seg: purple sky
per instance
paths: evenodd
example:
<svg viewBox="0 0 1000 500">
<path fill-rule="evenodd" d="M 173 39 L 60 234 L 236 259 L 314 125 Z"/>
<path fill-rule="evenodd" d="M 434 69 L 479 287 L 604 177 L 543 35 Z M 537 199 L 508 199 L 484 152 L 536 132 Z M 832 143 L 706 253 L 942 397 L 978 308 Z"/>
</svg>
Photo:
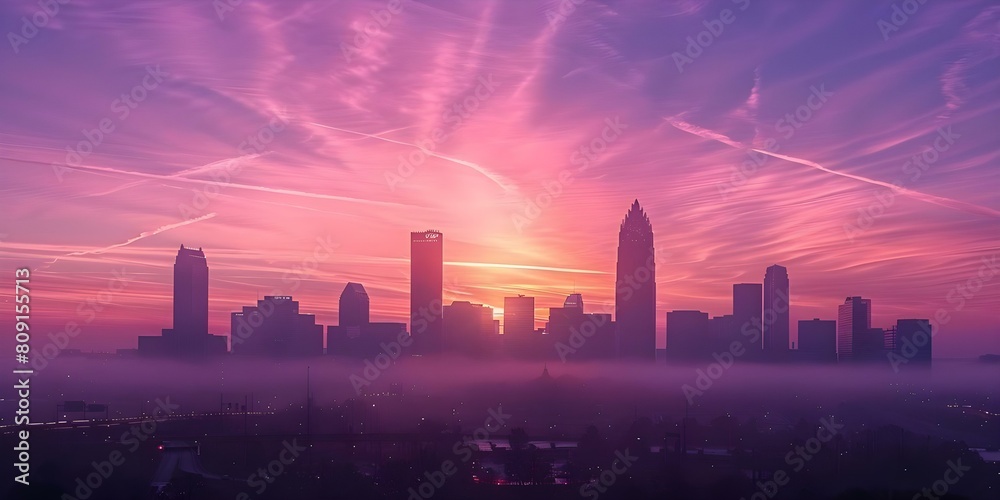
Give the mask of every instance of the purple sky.
<svg viewBox="0 0 1000 500">
<path fill-rule="evenodd" d="M 214 333 L 228 333 L 228 313 L 275 289 L 293 295 L 324 324 L 336 324 L 336 301 L 346 281 L 362 282 L 372 297 L 373 319 L 404 321 L 408 310 L 408 231 L 432 228 L 445 232 L 445 298 L 501 306 L 504 295 L 536 295 L 538 324 L 575 289 L 593 312 L 612 306 L 617 226 L 635 197 L 649 214 L 662 259 L 657 263 L 659 344 L 669 309 L 702 309 L 713 315 L 729 314 L 732 282 L 762 282 L 765 266 L 779 262 L 790 270 L 794 340 L 796 319 L 832 318 L 847 294 L 872 298 L 874 326 L 889 326 L 895 319 L 950 314 L 935 340 L 936 356 L 970 356 L 1000 349 L 1000 266 L 974 291 L 957 291 L 1000 252 L 1000 6 L 997 2 L 930 0 L 903 18 L 888 1 L 585 1 L 560 18 L 557 2 L 501 1 L 365 2 L 247 1 L 219 13 L 212 1 L 70 1 L 52 16 L 40 15 L 37 2 L 16 0 L 0 5 L 0 26 L 8 43 L 0 49 L 0 171 L 5 214 L 0 221 L 0 259 L 4 269 L 31 266 L 35 328 L 57 330 L 75 320 L 83 329 L 73 348 L 135 347 L 135 336 L 170 326 L 171 264 L 179 244 L 205 248 L 211 270 L 211 325 Z M 311 258 L 319 239 L 334 250 L 303 279 L 290 284 L 287 277 Z"/>
</svg>

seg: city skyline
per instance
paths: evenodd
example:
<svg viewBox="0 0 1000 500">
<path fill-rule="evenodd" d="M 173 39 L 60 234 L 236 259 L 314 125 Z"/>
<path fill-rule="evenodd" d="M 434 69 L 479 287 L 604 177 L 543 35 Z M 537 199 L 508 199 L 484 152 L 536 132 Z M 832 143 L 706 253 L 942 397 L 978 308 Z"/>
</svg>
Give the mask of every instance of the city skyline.
<svg viewBox="0 0 1000 500">
<path fill-rule="evenodd" d="M 1000 0 L 191 0 L 19 0 L 0 3 L 0 200 L 0 262 L 10 281 L 0 304 L 11 319 L 0 346 L 8 355 L 7 391 L 0 393 L 0 433 L 9 438 L 14 477 L 0 497 L 13 500 L 220 499 L 613 499 L 825 500 L 1000 497 L 1000 151 Z"/>
<path fill-rule="evenodd" d="M 309 263 L 310 274 L 289 291 L 325 324 L 336 323 L 338 296 L 347 282 L 363 283 L 372 301 L 372 321 L 409 323 L 409 231 L 433 227 L 447 235 L 443 297 L 502 308 L 503 296 L 535 295 L 537 320 L 575 290 L 593 307 L 614 303 L 615 262 L 612 247 L 623 207 L 637 197 L 657 227 L 653 246 L 669 258 L 657 271 L 656 331 L 664 331 L 666 310 L 698 310 L 727 315 L 731 283 L 759 283 L 765 267 L 780 262 L 793 275 L 791 322 L 835 317 L 837 303 L 852 295 L 875 298 L 874 326 L 943 309 L 951 319 L 935 340 L 935 355 L 965 357 L 1000 351 L 997 277 L 969 291 L 986 259 L 997 267 L 1000 227 L 994 148 L 997 88 L 989 35 L 1000 10 L 987 1 L 960 4 L 927 2 L 904 24 L 885 32 L 877 22 L 892 17 L 891 7 L 860 2 L 779 6 L 753 3 L 693 58 L 686 46 L 732 2 L 687 2 L 650 14 L 641 2 L 587 3 L 556 24 L 533 6 L 471 2 L 411 3 L 363 47 L 354 47 L 356 36 L 383 2 L 357 2 L 326 10 L 306 1 L 238 7 L 220 18 L 210 5 L 107 4 L 105 9 L 66 8 L 33 38 L 0 56 L 11 75 L 0 94 L 2 169 L 11 213 L 0 225 L 0 262 L 34 269 L 39 330 L 54 331 L 87 318 L 77 308 L 100 296 L 123 269 L 128 283 L 83 328 L 73 347 L 110 350 L 170 325 L 171 280 L 162 256 L 184 244 L 211 249 L 209 332 L 225 333 L 231 312 L 288 283 L 282 278 Z M 14 33 L 37 5 L 0 6 Z M 105 13 L 127 8 L 142 23 L 119 23 Z M 802 20 L 799 29 L 781 29 L 787 19 Z M 587 43 L 595 31 L 606 46 Z M 692 60 L 678 68 L 676 53 Z"/>
<path fill-rule="evenodd" d="M 443 232 L 432 230 L 411 232 L 411 323 L 387 323 L 370 321 L 371 301 L 362 283 L 348 282 L 339 297 L 338 323 L 327 325 L 326 344 L 315 314 L 299 314 L 299 303 L 287 295 L 267 295 L 254 306 L 243 306 L 241 311 L 231 313 L 230 352 L 294 356 L 327 354 L 342 356 L 376 355 L 387 343 L 406 337 L 416 340 L 413 351 L 420 354 L 463 353 L 479 357 L 506 356 L 523 359 L 553 359 L 553 352 L 565 363 L 567 353 L 577 353 L 589 337 L 600 334 L 588 350 L 587 358 L 628 360 L 632 362 L 657 361 L 657 346 L 662 339 L 667 360 L 697 361 L 740 344 L 750 360 L 773 362 L 824 362 L 832 353 L 839 363 L 878 362 L 885 355 L 894 369 L 913 360 L 930 365 L 931 339 L 946 322 L 940 319 L 900 319 L 887 328 L 872 327 L 872 299 L 850 296 L 838 308 L 836 320 L 799 321 L 799 329 L 808 326 L 809 344 L 800 354 L 789 339 L 790 286 L 786 267 L 776 264 L 767 267 L 763 283 L 733 283 L 731 314 L 711 317 L 705 311 L 677 310 L 666 312 L 667 327 L 661 336 L 650 316 L 655 314 L 655 251 L 652 245 L 651 222 L 635 199 L 621 224 L 619 235 L 615 314 L 585 312 L 583 294 L 569 293 L 561 307 L 551 307 L 544 328 L 537 328 L 535 297 L 521 294 L 504 298 L 504 307 L 497 312 L 491 306 L 463 301 L 443 302 L 440 297 L 443 279 Z M 226 352 L 223 336 L 207 335 L 208 285 L 209 270 L 203 249 L 194 250 L 181 245 L 175 260 L 173 278 L 173 329 L 163 329 L 163 336 L 139 336 L 139 355 L 195 357 Z"/>
<path fill-rule="evenodd" d="M 781 320 L 790 317 L 787 305 L 789 283 L 787 268 L 778 264 L 767 266 L 762 285 L 758 283 L 732 283 L 732 293 L 729 311 L 723 310 L 717 315 L 699 310 L 672 309 L 667 311 L 667 318 L 672 314 L 696 314 L 705 315 L 705 321 L 710 314 L 715 319 L 732 318 L 731 322 L 722 333 L 736 339 L 740 338 L 739 325 L 758 325 L 760 337 L 753 345 L 757 351 L 756 356 L 767 353 L 768 349 L 767 345 L 768 331 L 775 324 L 780 324 Z M 181 244 L 173 269 L 173 279 L 172 306 L 174 326 L 180 323 L 203 323 L 207 321 L 203 313 L 211 303 L 202 288 L 208 287 L 209 274 L 206 264 L 207 260 L 203 249 L 194 250 Z M 885 323 L 887 328 L 876 328 L 872 319 L 872 302 L 870 298 L 852 297 L 848 296 L 846 303 L 839 305 L 829 321 L 836 325 L 837 355 L 842 362 L 851 361 L 852 348 L 856 349 L 860 336 L 853 332 L 850 322 L 843 320 L 852 314 L 843 312 L 853 300 L 860 300 L 864 307 L 862 315 L 867 315 L 863 320 L 864 324 L 859 331 L 865 336 L 860 342 L 870 346 L 868 356 L 859 360 L 868 362 L 877 361 L 891 350 L 888 346 L 890 332 L 895 340 L 896 325 L 908 322 L 928 320 L 918 320 L 893 318 Z M 356 326 L 369 323 L 370 305 L 369 298 L 363 283 L 347 282 L 338 298 L 339 306 L 334 314 L 340 318 L 337 322 L 321 322 L 314 313 L 309 316 L 314 325 L 325 325 L 333 330 L 343 326 Z M 435 248 L 428 253 L 424 250 L 419 258 L 430 264 L 440 263 L 439 269 L 425 269 L 424 275 L 429 275 L 432 282 L 443 282 L 444 261 L 441 253 L 444 236 L 440 231 L 434 230 L 410 232 L 411 245 L 419 245 L 411 247 L 411 253 L 422 243 L 434 242 Z M 546 325 L 551 318 L 552 304 L 545 303 L 535 304 L 535 296 L 527 296 L 523 293 L 512 296 L 505 296 L 502 301 L 505 305 L 520 298 L 533 305 L 529 308 L 535 311 L 530 332 L 548 330 L 545 328 L 538 328 L 539 324 Z M 636 200 L 632 205 L 622 225 L 619 237 L 622 242 L 632 238 L 631 243 L 645 239 L 645 236 L 636 237 L 634 222 L 630 230 L 626 230 L 626 225 L 631 217 L 633 221 L 642 220 L 646 228 L 644 231 L 649 231 L 650 222 Z M 779 276 L 781 281 L 775 287 L 777 291 L 772 291 L 774 302 L 772 309 L 780 312 L 775 315 L 777 323 L 763 319 L 768 317 L 768 309 L 760 304 L 769 282 Z M 232 321 L 230 331 L 209 332 L 208 338 L 217 340 L 234 334 L 237 326 L 236 316 L 242 317 L 247 310 L 256 307 L 243 305 L 243 312 L 230 312 Z M 494 307 L 487 304 L 472 304 L 478 307 L 485 307 L 492 311 L 494 320 L 498 323 L 498 333 L 506 333 L 505 315 L 506 307 Z M 666 348 L 669 342 L 667 335 L 670 331 L 666 326 L 662 329 L 656 329 L 653 336 L 656 343 L 655 349 L 660 350 Z M 406 327 L 411 326 L 410 322 L 398 323 L 373 323 L 371 325 L 387 325 L 390 333 L 401 331 L 412 335 L 412 331 L 407 331 Z M 428 350 L 421 351 L 426 353 L 439 352 L 456 352 L 453 346 L 445 345 L 440 341 Z M 221 344 L 216 343 L 210 348 L 196 344 L 195 351 L 203 354 L 220 352 Z M 440 300 L 441 311 L 459 304 L 470 304 L 467 300 Z M 583 301 L 582 294 L 575 292 L 575 287 L 573 292 L 564 297 L 564 308 L 572 301 Z M 798 329 L 787 328 L 784 334 L 786 339 L 791 332 L 796 332 L 794 340 L 789 340 L 787 348 L 792 349 L 798 338 Z M 268 296 L 263 300 L 257 300 L 258 307 L 263 303 L 273 300 L 290 300 L 293 296 L 282 296 L 272 297 Z M 173 335 L 175 331 L 185 332 L 185 327 L 179 330 L 175 328 L 163 329 L 163 341 Z M 174 353 L 168 355 L 177 355 L 185 350 L 179 345 L 155 355 Z M 410 307 L 413 318 L 419 318 L 421 313 L 412 313 L 415 309 L 419 310 L 420 306 L 414 305 L 423 302 L 410 300 Z M 783 360 L 782 355 L 773 353 L 759 359 L 772 361 Z M 150 346 L 148 355 L 165 348 L 156 344 Z M 205 337 L 201 327 L 194 327 L 192 333 L 197 336 Z M 635 351 L 631 355 L 621 351 L 620 345 L 615 348 L 624 358 L 635 357 Z M 911 316 L 932 316 L 918 311 L 911 311 Z M 147 336 L 139 336 L 143 339 L 161 339 L 159 335 Z M 880 351 L 884 334 L 887 351 Z M 347 311 L 343 309 L 346 300 L 352 300 Z M 638 266 L 642 268 L 649 268 L 649 260 Z M 935 336 L 941 327 L 935 319 Z M 709 323 L 705 323 L 705 334 L 711 332 Z M 111 350 L 115 348 L 128 350 L 127 346 L 114 346 Z M 357 297 L 363 302 L 363 306 L 356 300 L 346 297 Z M 345 311 L 351 319 L 345 324 Z M 813 323 L 804 319 L 799 321 L 801 327 L 803 323 Z M 434 284 L 432 284 L 429 295 L 434 295 Z M 539 314 L 540 311 L 550 311 L 550 315 Z M 617 288 L 620 290 L 625 281 L 620 281 Z M 685 329 L 691 322 L 685 318 Z M 428 320 L 426 325 L 432 325 L 435 321 Z M 643 252 L 655 256 L 655 251 Z M 840 353 L 843 348 L 846 353 L 846 358 Z M 608 304 L 604 304 L 606 311 L 611 309 Z M 422 295 L 428 295 L 428 291 L 423 289 Z M 662 312 L 658 307 L 654 310 L 658 314 Z M 915 331 L 910 322 L 909 331 Z M 906 338 L 911 338 L 912 333 L 908 333 Z M 642 248 L 631 248 L 628 252 Z M 617 316 L 613 324 L 617 327 Z M 363 307 L 363 317 L 359 313 Z M 615 333 L 616 338 L 620 338 L 619 333 Z M 423 327 L 417 328 L 421 330 L 427 330 Z M 251 334 L 255 329 L 249 328 Z M 257 288 L 258 296 L 261 288 Z M 273 293 L 280 292 L 276 288 Z M 186 310 L 191 314 L 183 314 Z M 804 356 L 803 360 L 811 359 Z M 530 327 L 525 323 L 525 329 Z M 139 341 L 141 351 L 142 341 Z M 929 356 L 929 351 L 923 355 Z M 718 335 L 719 331 L 711 334 Z M 814 322 L 820 318 L 813 318 Z M 625 269 L 629 268 L 626 262 Z M 431 302 L 438 301 L 433 298 Z M 685 349 L 690 350 L 690 345 Z"/>
</svg>

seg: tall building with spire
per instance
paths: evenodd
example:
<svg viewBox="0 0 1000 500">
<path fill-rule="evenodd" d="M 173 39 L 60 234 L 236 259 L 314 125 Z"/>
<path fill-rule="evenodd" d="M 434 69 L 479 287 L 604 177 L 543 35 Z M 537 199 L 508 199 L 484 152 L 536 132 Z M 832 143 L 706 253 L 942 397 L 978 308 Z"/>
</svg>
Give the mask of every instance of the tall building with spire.
<svg viewBox="0 0 1000 500">
<path fill-rule="evenodd" d="M 616 273 L 615 318 L 619 357 L 625 359 L 636 359 L 654 362 L 656 358 L 656 299 L 655 258 L 652 227 L 649 218 L 636 199 L 623 220 L 620 227 Z"/>
</svg>

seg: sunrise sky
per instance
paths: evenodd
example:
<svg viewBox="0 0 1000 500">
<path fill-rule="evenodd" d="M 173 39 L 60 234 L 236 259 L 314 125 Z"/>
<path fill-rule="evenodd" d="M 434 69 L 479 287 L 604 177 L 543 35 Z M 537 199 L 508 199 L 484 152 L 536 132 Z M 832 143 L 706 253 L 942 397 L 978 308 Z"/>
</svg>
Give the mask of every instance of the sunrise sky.
<svg viewBox="0 0 1000 500">
<path fill-rule="evenodd" d="M 336 324 L 337 298 L 348 280 L 363 283 L 372 299 L 372 320 L 405 321 L 408 309 L 409 231 L 433 228 L 445 233 L 445 301 L 470 300 L 501 308 L 504 296 L 520 293 L 536 296 L 538 327 L 568 293 L 581 292 L 590 311 L 612 308 L 618 225 L 635 198 L 651 217 L 658 251 L 658 343 L 662 347 L 666 311 L 697 308 L 715 315 L 730 313 L 732 283 L 762 282 L 766 266 L 779 262 L 790 270 L 793 340 L 798 319 L 831 318 L 848 294 L 872 298 L 874 326 L 889 326 L 898 318 L 931 318 L 939 308 L 951 314 L 934 341 L 935 356 L 950 357 L 1000 352 L 1000 273 L 962 298 L 954 292 L 1000 254 L 1000 6 L 991 1 L 929 1 L 903 18 L 888 1 L 583 1 L 571 11 L 555 2 L 513 1 L 310 1 L 196 1 L 72 0 L 52 16 L 37 16 L 37 2 L 17 0 L 0 6 L 5 45 L 0 48 L 0 190 L 4 204 L 0 227 L 0 262 L 12 282 L 15 267 L 31 267 L 34 328 L 46 333 L 75 320 L 83 332 L 72 346 L 86 350 L 135 347 L 136 337 L 170 327 L 171 266 L 179 244 L 204 248 L 210 268 L 211 333 L 228 334 L 230 313 L 275 290 L 292 295 L 323 324 Z M 334 249 L 296 289 L 282 278 L 311 258 L 320 242 Z M 36 18 L 48 20 L 29 37 Z M 860 209 L 876 215 L 859 221 Z"/>
</svg>

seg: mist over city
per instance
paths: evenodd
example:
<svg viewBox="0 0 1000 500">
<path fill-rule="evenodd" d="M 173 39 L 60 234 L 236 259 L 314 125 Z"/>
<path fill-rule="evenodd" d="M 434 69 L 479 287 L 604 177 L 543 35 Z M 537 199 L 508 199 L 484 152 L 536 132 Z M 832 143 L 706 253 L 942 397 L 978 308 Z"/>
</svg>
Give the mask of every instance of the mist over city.
<svg viewBox="0 0 1000 500">
<path fill-rule="evenodd" d="M 1000 6 L 994 0 L 142 0 L 13 0 L 0 5 L 0 201 L 1 336 L 9 372 L 0 387 L 0 435 L 8 474 L 0 498 L 13 500 L 430 499 L 993 500 L 1000 497 L 1000 106 Z"/>
</svg>

